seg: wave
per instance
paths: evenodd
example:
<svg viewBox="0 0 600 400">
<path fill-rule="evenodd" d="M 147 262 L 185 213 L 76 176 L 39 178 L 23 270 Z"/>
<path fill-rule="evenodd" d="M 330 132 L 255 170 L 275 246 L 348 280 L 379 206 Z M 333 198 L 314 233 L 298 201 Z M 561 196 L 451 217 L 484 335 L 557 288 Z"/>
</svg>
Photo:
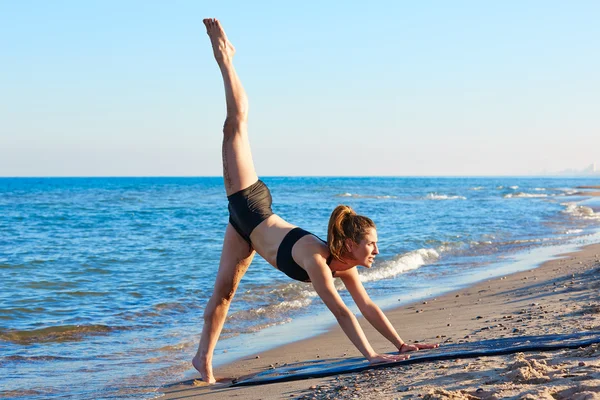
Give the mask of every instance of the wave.
<svg viewBox="0 0 600 400">
<path fill-rule="evenodd" d="M 595 213 L 593 209 L 590 207 L 578 205 L 577 203 L 573 202 L 566 203 L 561 203 L 561 205 L 567 207 L 562 212 L 571 215 L 578 218 L 589 219 L 600 219 L 600 214 Z"/>
<path fill-rule="evenodd" d="M 9 391 L 0 390 L 0 398 L 10 398 L 14 399 L 21 398 L 25 398 L 25 396 L 39 396 L 48 395 L 48 390 L 22 389 L 16 390 L 7 390 Z"/>
<path fill-rule="evenodd" d="M 466 197 L 462 196 L 454 195 L 447 195 L 434 193 L 430 193 L 424 198 L 427 200 L 456 200 L 454 199 L 466 200 Z"/>
<path fill-rule="evenodd" d="M 393 199 L 397 198 L 397 196 L 387 195 L 366 195 L 354 194 L 346 192 L 347 193 L 341 193 L 336 195 L 336 197 L 340 197 L 361 198 L 382 199 Z"/>
<path fill-rule="evenodd" d="M 38 314 L 43 313 L 47 311 L 46 308 L 42 307 L 16 307 L 12 308 L 8 308 L 0 309 L 0 315 L 11 315 L 24 313 L 25 314 Z"/>
<path fill-rule="evenodd" d="M 407 271 L 417 269 L 422 266 L 436 261 L 440 256 L 436 250 L 432 249 L 419 249 L 410 252 L 398 255 L 390 260 L 385 261 L 378 265 L 363 272 L 360 276 L 362 282 L 374 281 L 393 277 Z"/>
<path fill-rule="evenodd" d="M 247 328 L 241 332 L 239 333 L 252 333 L 260 331 L 260 330 L 275 326 L 280 325 L 286 324 L 292 321 L 292 318 L 286 318 L 284 319 L 279 321 L 261 324 L 251 326 Z"/>
<path fill-rule="evenodd" d="M 89 360 L 89 357 L 78 357 L 56 356 L 47 355 L 33 356 L 28 356 L 12 355 L 10 356 L 0 357 L 0 364 L 4 362 L 35 362 L 58 361 L 62 361 L 71 362 L 76 361 Z"/>
<path fill-rule="evenodd" d="M 581 229 L 568 229 L 563 233 L 568 235 L 581 233 L 584 231 Z"/>
<path fill-rule="evenodd" d="M 256 321 L 259 319 L 278 319 L 287 314 L 288 312 L 301 309 L 309 306 L 317 295 L 313 290 L 305 290 L 306 294 L 302 297 L 276 303 L 233 313 L 227 317 L 228 321 Z M 250 329 L 255 329 L 257 325 L 255 325 Z"/>
<path fill-rule="evenodd" d="M 100 335 L 108 333 L 121 328 L 112 327 L 104 325 L 64 325 L 60 326 L 54 326 L 45 328 L 30 330 L 14 330 L 8 329 L 0 330 L 0 341 L 6 341 L 24 345 L 38 343 L 77 341 L 88 335 Z"/>
<path fill-rule="evenodd" d="M 558 188 L 560 189 L 555 189 L 564 193 L 561 194 L 565 196 L 570 196 L 575 195 L 580 192 L 577 191 L 577 190 L 569 188 Z"/>
<path fill-rule="evenodd" d="M 227 318 L 227 324 L 223 332 L 238 332 L 246 333 L 255 332 L 271 326 L 287 323 L 299 310 L 308 309 L 318 296 L 311 285 L 295 282 L 279 286 L 263 293 L 259 288 L 254 288 L 253 293 L 262 292 L 260 297 L 262 304 L 247 310 L 242 310 L 231 313 Z M 422 266 L 436 261 L 439 257 L 439 253 L 434 249 L 420 249 L 397 255 L 391 259 L 380 262 L 370 269 L 359 269 L 359 275 L 362 282 L 366 282 L 392 278 L 404 272 L 417 269 Z M 341 280 L 335 280 L 336 290 L 341 291 L 347 290 Z M 242 299 L 248 303 L 252 303 L 251 299 L 242 294 Z"/>
<path fill-rule="evenodd" d="M 24 287 L 32 289 L 55 290 L 74 288 L 78 286 L 78 282 L 68 281 L 51 281 L 41 280 L 39 281 L 29 282 L 23 285 Z"/>
<path fill-rule="evenodd" d="M 485 189 L 483 186 L 477 186 L 479 187 L 474 187 L 469 189 L 469 190 L 476 191 L 482 190 Z"/>
<path fill-rule="evenodd" d="M 153 306 L 153 310 L 161 312 L 161 311 L 170 312 L 183 312 L 187 311 L 187 307 L 181 303 L 177 302 L 167 302 L 163 303 L 160 303 Z"/>
<path fill-rule="evenodd" d="M 515 193 L 510 193 L 503 196 L 505 198 L 543 198 L 548 197 L 548 194 L 538 193 L 533 193 L 517 192 Z"/>
<path fill-rule="evenodd" d="M 435 248 L 437 252 L 455 256 L 478 256 L 492 254 L 498 252 L 502 248 L 520 247 L 530 245 L 541 244 L 558 238 L 528 238 L 508 240 L 501 240 L 492 235 L 483 235 L 479 238 L 474 240 L 464 241 L 446 241 L 442 242 Z M 570 232 L 575 233 L 575 231 Z"/>
</svg>

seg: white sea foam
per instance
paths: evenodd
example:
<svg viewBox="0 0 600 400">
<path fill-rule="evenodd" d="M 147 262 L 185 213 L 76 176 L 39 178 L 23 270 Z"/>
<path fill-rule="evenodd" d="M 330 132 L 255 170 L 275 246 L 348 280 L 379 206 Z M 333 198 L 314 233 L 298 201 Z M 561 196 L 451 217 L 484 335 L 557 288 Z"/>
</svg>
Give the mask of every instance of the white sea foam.
<svg viewBox="0 0 600 400">
<path fill-rule="evenodd" d="M 254 321 L 258 318 L 278 319 L 283 315 L 290 311 L 296 310 L 307 307 L 311 304 L 316 293 L 314 291 L 310 291 L 315 295 L 309 295 L 305 297 L 296 298 L 288 301 L 283 301 L 268 305 L 256 308 L 252 308 L 247 310 L 242 310 L 232 314 L 227 318 L 231 320 Z"/>
<path fill-rule="evenodd" d="M 437 249 L 437 251 L 441 253 L 444 252 L 449 252 L 458 251 L 462 249 L 466 246 L 468 246 L 467 243 L 460 241 L 456 241 L 458 242 L 443 242 Z"/>
<path fill-rule="evenodd" d="M 503 196 L 505 198 L 541 198 L 548 197 L 548 194 L 538 193 L 532 193 L 518 192 L 516 193 L 510 193 Z"/>
<path fill-rule="evenodd" d="M 566 207 L 563 212 L 579 218 L 588 219 L 600 219 L 600 214 L 595 213 L 592 208 L 585 206 L 578 205 L 576 202 L 570 202 L 566 203 L 561 203 L 561 205 Z"/>
<path fill-rule="evenodd" d="M 495 188 L 499 190 L 504 189 L 504 186 L 498 186 L 499 187 Z"/>
<path fill-rule="evenodd" d="M 519 186 L 514 185 L 516 186 L 511 186 L 508 188 L 515 190 L 519 188 Z"/>
<path fill-rule="evenodd" d="M 544 191 L 547 189 L 545 188 L 536 188 L 533 190 L 538 191 Z"/>
<path fill-rule="evenodd" d="M 274 322 L 255 325 L 249 327 L 245 329 L 242 333 L 252 333 L 257 332 L 264 329 L 279 325 L 288 324 L 286 323 L 292 322 L 292 318 L 287 318 L 282 320 Z"/>
<path fill-rule="evenodd" d="M 383 199 L 388 199 L 397 198 L 397 196 L 385 195 L 366 195 L 354 194 L 346 192 L 347 193 L 342 193 L 335 196 L 338 197 L 343 197 L 362 198 Z"/>
<path fill-rule="evenodd" d="M 482 190 L 485 188 L 482 186 L 477 186 L 479 187 L 475 187 L 468 189 L 470 190 L 477 191 Z"/>
<path fill-rule="evenodd" d="M 510 245 L 517 244 L 536 243 L 540 243 L 551 239 L 543 238 L 535 238 L 533 239 L 526 239 L 514 240 L 502 243 L 499 243 L 499 245 Z"/>
<path fill-rule="evenodd" d="M 471 241 L 470 244 L 472 246 L 492 245 L 492 241 Z"/>
<path fill-rule="evenodd" d="M 556 190 L 563 192 L 563 195 L 567 195 L 568 196 L 573 195 L 579 193 L 577 190 L 570 188 L 560 188 Z"/>
<path fill-rule="evenodd" d="M 462 196 L 456 196 L 448 195 L 433 193 L 429 193 L 425 198 L 425 199 L 430 200 L 456 200 L 454 199 L 466 200 L 466 197 Z"/>
<path fill-rule="evenodd" d="M 362 282 L 375 281 L 393 277 L 407 271 L 416 269 L 426 264 L 436 261 L 440 257 L 438 252 L 433 249 L 419 249 L 404 254 L 396 255 L 393 259 L 385 261 L 375 267 L 367 270 L 363 270 L 360 276 Z"/>
<path fill-rule="evenodd" d="M 575 234 L 583 232 L 583 230 L 581 229 L 569 229 L 571 230 L 567 230 L 563 233 L 570 235 L 568 234 Z"/>
</svg>

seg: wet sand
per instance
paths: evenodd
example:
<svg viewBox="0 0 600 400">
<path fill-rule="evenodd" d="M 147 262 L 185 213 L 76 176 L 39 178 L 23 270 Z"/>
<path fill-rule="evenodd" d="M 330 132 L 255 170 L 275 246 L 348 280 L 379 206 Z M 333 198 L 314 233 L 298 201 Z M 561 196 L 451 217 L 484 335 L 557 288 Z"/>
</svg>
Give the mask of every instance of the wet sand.
<svg viewBox="0 0 600 400">
<path fill-rule="evenodd" d="M 247 387 L 232 388 L 222 384 L 208 386 L 192 379 L 162 389 L 166 399 L 281 399 L 285 398 L 316 399 L 418 399 L 570 399 L 581 400 L 600 399 L 600 344 L 583 349 L 536 352 L 470 359 L 432 362 L 373 370 L 331 377 Z M 535 269 L 481 282 L 471 287 L 385 312 L 405 341 L 460 343 L 494 338 L 600 330 L 600 244 L 595 244 L 544 263 Z M 241 377 L 287 363 L 317 359 L 361 356 L 337 326 L 327 333 L 261 353 L 216 369 L 216 377 Z M 361 323 L 373 347 L 379 352 L 390 352 L 395 349 L 362 319 Z"/>
</svg>

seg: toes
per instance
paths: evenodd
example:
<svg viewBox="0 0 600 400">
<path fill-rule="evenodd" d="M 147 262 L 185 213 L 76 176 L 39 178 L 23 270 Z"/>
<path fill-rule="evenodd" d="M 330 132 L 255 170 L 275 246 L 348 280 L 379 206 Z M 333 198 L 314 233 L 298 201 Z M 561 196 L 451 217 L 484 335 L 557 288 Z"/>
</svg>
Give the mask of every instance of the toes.
<svg viewBox="0 0 600 400">
<path fill-rule="evenodd" d="M 203 23 L 204 23 L 208 31 L 212 30 L 213 26 L 214 26 L 213 21 L 215 19 L 211 18 L 205 18 L 207 19 L 203 19 Z"/>
</svg>

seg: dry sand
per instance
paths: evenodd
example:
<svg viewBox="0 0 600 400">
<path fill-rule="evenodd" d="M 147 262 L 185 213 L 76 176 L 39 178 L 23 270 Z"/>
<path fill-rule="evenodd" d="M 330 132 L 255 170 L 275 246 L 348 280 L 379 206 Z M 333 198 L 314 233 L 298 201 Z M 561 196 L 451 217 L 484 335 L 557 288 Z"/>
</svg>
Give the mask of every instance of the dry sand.
<svg viewBox="0 0 600 400">
<path fill-rule="evenodd" d="M 175 384 L 163 389 L 166 399 L 223 399 L 228 398 L 251 399 L 353 399 L 562 399 L 585 400 L 600 399 L 600 344 L 583 349 L 525 353 L 501 356 L 434 362 L 374 370 L 331 377 L 247 387 L 232 388 L 224 384 L 206 386 L 201 382 L 192 380 Z M 578 332 L 588 330 L 600 330 L 600 244 L 596 244 L 554 260 L 546 262 L 536 269 L 478 283 L 472 287 L 386 312 L 388 316 L 405 341 L 447 342 L 454 343 L 512 336 Z M 217 369 L 216 377 L 238 377 L 262 371 L 281 364 L 321 358 L 360 356 L 339 328 L 335 327 L 328 333 L 280 347 Z M 380 351 L 393 351 L 388 342 L 361 319 L 362 324 L 374 348 Z"/>
</svg>

